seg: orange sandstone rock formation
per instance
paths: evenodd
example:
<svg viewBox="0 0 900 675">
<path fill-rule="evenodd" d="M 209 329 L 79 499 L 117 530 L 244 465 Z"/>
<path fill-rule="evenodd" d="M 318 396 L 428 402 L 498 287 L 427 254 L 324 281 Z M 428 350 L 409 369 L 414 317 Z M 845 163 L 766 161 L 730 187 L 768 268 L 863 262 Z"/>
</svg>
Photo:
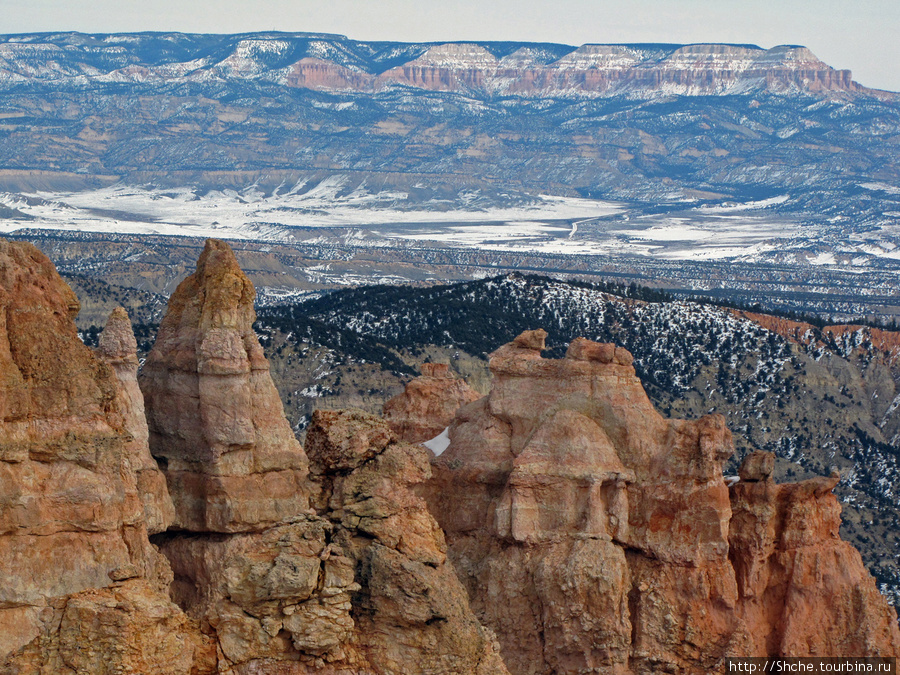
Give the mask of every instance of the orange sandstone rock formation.
<svg viewBox="0 0 900 675">
<path fill-rule="evenodd" d="M 748 628 L 753 643 L 746 653 L 755 655 L 788 654 L 795 656 L 831 655 L 836 656 L 874 655 L 894 656 L 900 643 L 895 612 L 885 604 L 863 564 L 859 552 L 839 538 L 840 506 L 832 491 L 840 477 L 836 474 L 792 484 L 775 484 L 771 477 L 774 460 L 772 453 L 756 452 L 745 458 L 741 470 L 741 480 L 730 488 L 733 513 L 730 540 L 730 556 L 735 572 L 741 601 L 737 609 Z"/>
<path fill-rule="evenodd" d="M 368 664 L 358 672 L 447 673 L 470 673 L 474 675 L 501 675 L 507 673 L 492 635 L 481 627 L 469 608 L 466 593 L 447 560 L 444 536 L 423 500 L 414 494 L 411 488 L 430 477 L 429 458 L 425 448 L 399 441 L 382 419 L 357 411 L 316 411 L 307 434 L 307 447 L 314 476 L 323 488 L 316 500 L 318 508 L 334 526 L 331 546 L 353 560 L 359 583 L 353 602 L 356 627 L 346 647 L 348 664 Z"/>
<path fill-rule="evenodd" d="M 769 458 L 751 457 L 730 497 L 722 475 L 722 462 L 732 454 L 732 439 L 720 415 L 692 421 L 664 419 L 649 402 L 631 364 L 631 354 L 617 347 L 576 339 L 562 361 L 541 358 L 546 332 L 530 330 L 492 354 L 490 366 L 495 381 L 489 396 L 462 408 L 450 429 L 450 447 L 434 461 L 434 477 L 427 488 L 430 506 L 448 536 L 449 554 L 481 620 L 498 634 L 505 662 L 514 675 L 582 673 L 712 672 L 726 656 L 767 655 L 895 655 L 900 647 L 895 614 L 879 595 L 852 548 L 836 539 L 839 512 L 831 478 L 788 486 L 749 482 L 764 472 Z"/>
<path fill-rule="evenodd" d="M 482 397 L 463 380 L 454 377 L 450 372 L 448 364 L 424 363 L 421 367 L 422 375 L 408 383 L 404 392 L 386 402 L 383 408 L 383 417 L 401 440 L 413 443 L 420 443 L 436 437 L 449 426 L 459 408 Z"/>
<path fill-rule="evenodd" d="M 29 245 L 0 243 L 0 564 L 0 675 L 151 673 L 170 675 L 305 675 L 507 673 L 491 635 L 479 625 L 446 558 L 442 533 L 410 486 L 428 478 L 429 464 L 425 449 L 399 442 L 380 419 L 350 414 L 318 415 L 310 431 L 317 481 L 309 481 L 306 455 L 289 430 L 252 329 L 252 289 L 225 243 L 210 241 L 197 269 L 174 296 L 144 378 L 153 433 L 149 434 L 136 377 L 135 341 L 124 311 L 113 311 L 96 355 L 79 341 L 72 319 L 79 305 L 46 258 Z M 174 501 L 148 447 L 163 460 Z M 147 538 L 152 532 L 165 558 Z"/>
<path fill-rule="evenodd" d="M 216 640 L 218 672 L 245 675 L 261 673 L 291 674 L 506 673 L 493 641 L 473 616 L 464 591 L 445 559 L 443 534 L 411 486 L 428 478 L 429 465 L 426 450 L 398 442 L 387 425 L 373 416 L 317 412 L 306 437 L 314 472 L 310 479 L 306 454 L 290 432 L 252 326 L 253 290 L 226 243 L 209 241 L 194 273 L 175 292 L 142 376 L 154 455 L 167 458 L 165 469 L 176 508 L 175 528 L 157 539 L 173 570 L 172 597 Z"/>
<path fill-rule="evenodd" d="M 86 673 L 141 672 L 144 663 L 202 663 L 205 645 L 199 633 L 166 595 L 172 571 L 147 539 L 148 512 L 155 527 L 165 527 L 167 498 L 164 484 L 139 437 L 139 414 L 113 368 L 79 341 L 74 321 L 80 304 L 45 256 L 29 244 L 0 241 L 0 571 L 0 673 Z M 126 339 L 131 329 L 121 325 L 106 336 L 107 347 L 116 331 Z M 111 350 L 124 362 L 129 360 L 125 350 Z M 191 672 L 174 668 L 155 672 Z M 149 499 L 142 504 L 142 484 Z M 173 638 L 169 631 L 186 628 Z"/>
<path fill-rule="evenodd" d="M 738 483 L 726 489 L 720 465 L 731 452 L 731 437 L 718 415 L 692 421 L 666 420 L 654 410 L 635 375 L 628 351 L 575 339 L 563 360 L 543 360 L 544 331 L 529 331 L 491 355 L 492 394 L 462 406 L 450 427 L 451 446 L 430 464 L 426 449 L 399 438 L 442 429 L 449 409 L 473 395 L 435 365 L 390 408 L 392 423 L 355 411 L 317 411 L 307 435 L 307 455 L 291 434 L 253 330 L 252 288 L 226 244 L 210 240 L 194 273 L 177 289 L 142 378 L 145 400 L 137 387 L 134 337 L 124 311 L 113 311 L 95 354 L 80 342 L 73 323 L 78 303 L 46 258 L 30 245 L 0 242 L 0 571 L 0 675 L 151 673 L 170 675 L 409 675 L 712 672 L 730 655 L 897 655 L 900 642 L 895 612 L 883 602 L 855 550 L 838 538 L 839 506 L 832 492 L 838 476 L 779 486 L 772 481 L 773 456 L 759 452 L 745 459 Z M 416 491 L 427 493 L 436 521 Z"/>
<path fill-rule="evenodd" d="M 428 456 L 423 448 L 399 442 L 382 420 L 363 413 L 317 411 L 307 434 L 307 445 L 318 490 L 312 490 L 318 515 L 300 515 L 260 532 L 206 536 L 169 536 L 161 545 L 175 572 L 174 596 L 188 613 L 213 629 L 220 654 L 219 672 L 303 674 L 310 673 L 422 673 L 506 674 L 492 635 L 482 628 L 470 610 L 464 590 L 446 559 L 443 535 L 421 499 L 410 488 L 430 475 Z"/>
<path fill-rule="evenodd" d="M 117 395 L 117 403 L 123 416 L 126 430 L 132 437 L 127 447 L 130 464 L 136 476 L 138 492 L 144 508 L 145 522 L 149 535 L 165 531 L 174 521 L 174 507 L 166 486 L 165 478 L 156 461 L 151 455 L 149 445 L 149 435 L 144 408 L 144 399 L 138 384 L 138 372 L 137 345 L 128 315 L 122 306 L 113 310 L 99 339 L 98 356 L 112 367 L 119 384 Z"/>
<path fill-rule="evenodd" d="M 183 281 L 172 295 L 154 346 L 143 368 L 140 384 L 145 397 L 152 454 L 164 461 L 163 467 L 175 505 L 175 527 L 200 532 L 235 532 L 260 530 L 305 511 L 307 504 L 306 486 L 307 460 L 285 417 L 282 405 L 269 373 L 268 364 L 253 329 L 255 289 L 241 270 L 229 246 L 222 241 L 208 240 L 193 274 Z"/>
</svg>

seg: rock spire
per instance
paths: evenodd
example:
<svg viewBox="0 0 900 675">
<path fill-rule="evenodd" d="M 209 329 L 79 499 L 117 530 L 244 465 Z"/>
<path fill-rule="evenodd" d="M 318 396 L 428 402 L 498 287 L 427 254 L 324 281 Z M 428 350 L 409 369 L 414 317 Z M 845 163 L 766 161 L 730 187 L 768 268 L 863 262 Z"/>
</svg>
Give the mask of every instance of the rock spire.
<svg viewBox="0 0 900 675">
<path fill-rule="evenodd" d="M 201 663 L 202 637 L 168 597 L 169 565 L 148 541 L 147 527 L 164 528 L 168 517 L 165 484 L 141 437 L 142 409 L 126 381 L 134 375 L 127 317 L 115 313 L 104 339 L 107 350 L 100 359 L 79 340 L 74 321 L 80 304 L 48 259 L 30 244 L 0 240 L 0 571 L 0 673 L 76 672 L 85 673 L 140 672 L 150 654 L 159 663 Z M 111 627 L 123 649 L 104 651 Z M 83 648 L 88 644 L 97 646 L 89 655 Z"/>
<path fill-rule="evenodd" d="M 259 530 L 307 511 L 307 458 L 289 426 L 260 345 L 252 327 L 255 318 L 253 285 L 241 270 L 230 247 L 223 241 L 208 240 L 193 274 L 183 281 L 172 295 L 155 343 L 147 359 L 139 382 L 145 397 L 152 454 L 161 459 L 175 506 L 175 528 L 201 532 L 234 532 Z"/>
</svg>

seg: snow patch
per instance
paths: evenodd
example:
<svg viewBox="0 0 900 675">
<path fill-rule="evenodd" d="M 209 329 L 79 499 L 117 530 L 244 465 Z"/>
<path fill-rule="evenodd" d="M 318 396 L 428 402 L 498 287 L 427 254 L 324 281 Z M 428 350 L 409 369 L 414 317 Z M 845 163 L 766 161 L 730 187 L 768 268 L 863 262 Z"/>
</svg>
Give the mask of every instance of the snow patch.
<svg viewBox="0 0 900 675">
<path fill-rule="evenodd" d="M 437 456 L 441 455 L 446 450 L 450 443 L 449 434 L 449 427 L 447 427 L 436 437 L 422 443 L 425 447 L 429 449 Z"/>
</svg>

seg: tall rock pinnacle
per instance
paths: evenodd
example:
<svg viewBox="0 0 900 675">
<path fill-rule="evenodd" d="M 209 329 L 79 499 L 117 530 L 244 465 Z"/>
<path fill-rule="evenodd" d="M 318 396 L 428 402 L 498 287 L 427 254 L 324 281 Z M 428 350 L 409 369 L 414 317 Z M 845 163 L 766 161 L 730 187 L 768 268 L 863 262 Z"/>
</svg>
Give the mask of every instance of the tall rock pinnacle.
<svg viewBox="0 0 900 675">
<path fill-rule="evenodd" d="M 309 504 L 304 482 L 308 472 L 308 460 L 287 422 L 263 352 L 251 325 L 255 319 L 253 285 L 240 269 L 231 248 L 222 241 L 208 240 L 197 264 L 197 271 L 182 282 L 173 294 L 153 348 L 141 375 L 153 456 L 160 458 L 176 506 L 175 528 L 206 532 L 256 531 L 306 511 Z"/>
<path fill-rule="evenodd" d="M 371 673 L 506 675 L 493 637 L 478 624 L 451 566 L 445 563 L 443 535 L 412 487 L 429 477 L 428 453 L 422 448 L 397 442 L 387 425 L 373 416 L 317 411 L 307 437 L 314 470 L 309 476 L 307 458 L 286 421 L 263 354 L 252 328 L 254 291 L 226 243 L 210 240 L 200 258 L 196 272 L 177 288 L 142 376 L 154 455 L 162 457 L 176 509 L 176 523 L 158 543 L 176 575 L 170 593 L 182 608 L 214 632 L 220 673 L 346 674 Z"/>
<path fill-rule="evenodd" d="M 118 401 L 126 429 L 132 437 L 127 447 L 130 464 L 136 476 L 138 491 L 143 505 L 148 534 L 165 531 L 174 519 L 174 507 L 167 490 L 165 479 L 149 450 L 149 435 L 144 408 L 144 399 L 139 387 L 137 377 L 139 364 L 136 352 L 137 346 L 130 320 L 124 308 L 116 307 L 111 314 L 99 339 L 98 356 L 111 366 L 119 383 Z"/>
</svg>

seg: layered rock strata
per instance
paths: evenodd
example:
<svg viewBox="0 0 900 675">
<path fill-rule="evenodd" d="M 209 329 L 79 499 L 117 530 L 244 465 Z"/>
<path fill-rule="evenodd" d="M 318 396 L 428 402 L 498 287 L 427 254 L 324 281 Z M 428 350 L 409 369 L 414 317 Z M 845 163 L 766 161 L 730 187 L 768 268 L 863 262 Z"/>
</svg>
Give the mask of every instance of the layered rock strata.
<svg viewBox="0 0 900 675">
<path fill-rule="evenodd" d="M 578 47 L 546 43 L 363 43 L 334 35 L 257 33 L 222 37 L 175 35 L 166 38 L 178 48 L 161 59 L 151 47 L 154 36 L 83 36 L 78 40 L 67 34 L 44 34 L 24 36 L 0 36 L 0 86 L 15 86 L 24 81 L 107 85 L 112 82 L 188 84 L 228 81 L 267 82 L 289 87 L 371 93 L 399 86 L 435 91 L 462 91 L 476 96 L 589 97 L 617 94 L 648 96 L 661 92 L 672 95 L 744 94 L 750 92 L 852 92 L 862 90 L 848 71 L 831 68 L 803 46 L 781 45 L 766 49 L 751 45 L 719 44 L 585 44 Z M 174 53 L 181 53 L 181 60 L 171 60 Z M 83 43 L 94 40 L 88 52 Z"/>
<path fill-rule="evenodd" d="M 410 488 L 430 475 L 426 450 L 400 442 L 381 420 L 349 413 L 319 414 L 310 431 L 316 481 L 309 480 L 306 455 L 289 430 L 252 328 L 252 289 L 225 243 L 210 241 L 193 276 L 176 291 L 144 379 L 153 433 L 149 433 L 136 376 L 135 340 L 124 310 L 113 311 L 96 355 L 79 341 L 72 319 L 79 305 L 46 258 L 29 245 L 0 243 L 0 453 L 0 558 L 5 580 L 0 593 L 0 674 L 103 675 L 117 673 L 180 675 L 305 675 L 506 673 L 493 637 L 479 625 L 446 558 L 442 532 Z M 174 504 L 154 457 L 162 458 Z"/>
<path fill-rule="evenodd" d="M 172 574 L 166 561 L 148 541 L 147 523 L 162 529 L 167 519 L 165 485 L 140 436 L 138 419 L 143 415 L 107 361 L 94 355 L 78 338 L 74 320 L 80 304 L 45 256 L 29 244 L 0 241 L 0 571 L 0 673 L 35 673 L 190 672 L 176 669 L 141 670 L 149 662 L 199 664 L 206 646 L 199 632 L 167 597 Z M 118 331 L 122 348 L 112 349 L 126 379 L 134 373 L 128 352 L 130 329 L 125 318 L 117 314 L 105 343 Z"/>
<path fill-rule="evenodd" d="M 432 363 L 423 363 L 421 367 L 421 376 L 410 381 L 405 388 L 404 392 L 387 401 L 383 408 L 383 417 L 400 439 L 413 443 L 419 443 L 435 438 L 449 426 L 459 408 L 482 397 L 464 381 L 453 376 L 448 364 Z"/>
<path fill-rule="evenodd" d="M 425 449 L 398 442 L 388 426 L 376 418 L 350 413 L 317 413 L 306 437 L 314 472 L 310 478 L 306 453 L 290 432 L 252 326 L 254 293 L 226 243 L 209 241 L 194 273 L 177 288 L 141 380 L 144 388 L 154 456 L 162 457 L 176 509 L 175 526 L 156 540 L 173 567 L 172 597 L 216 641 L 218 671 L 238 675 L 323 673 L 349 675 L 359 673 L 506 673 L 494 644 L 470 611 L 466 595 L 446 561 L 442 533 L 411 486 L 428 478 L 429 464 Z"/>
<path fill-rule="evenodd" d="M 110 315 L 106 325 L 99 338 L 98 357 L 112 367 L 118 381 L 117 402 L 125 423 L 125 428 L 132 438 L 127 447 L 129 460 L 136 477 L 138 491 L 144 510 L 145 522 L 149 535 L 164 531 L 174 522 L 174 507 L 166 486 L 165 478 L 151 454 L 149 446 L 149 433 L 145 415 L 143 395 L 138 384 L 138 371 L 137 344 L 128 315 L 124 308 L 117 306 Z"/>
<path fill-rule="evenodd" d="M 719 415 L 692 421 L 665 419 L 653 408 L 633 370 L 630 353 L 613 345 L 574 340 L 563 360 L 542 359 L 545 332 L 531 330 L 495 352 L 489 364 L 495 380 L 489 396 L 462 408 L 450 428 L 450 447 L 434 461 L 434 477 L 427 488 L 431 507 L 449 538 L 449 554 L 481 620 L 497 632 L 506 664 L 514 675 L 561 673 L 712 672 L 726 656 L 771 655 L 895 655 L 900 645 L 895 613 L 885 604 L 852 548 L 835 539 L 839 510 L 828 478 L 789 486 L 750 482 L 755 458 L 746 467 L 746 479 L 733 488 L 734 510 L 722 474 L 722 462 L 732 454 L 731 436 Z M 820 638 L 811 638 L 820 623 L 828 627 Z M 828 580 L 828 591 L 814 589 L 817 582 Z"/>
<path fill-rule="evenodd" d="M 200 532 L 254 532 L 304 512 L 307 507 L 307 459 L 284 416 L 282 405 L 269 373 L 268 364 L 253 329 L 255 292 L 252 283 L 241 270 L 229 246 L 223 242 L 209 239 L 197 263 L 197 271 L 179 285 L 171 297 L 154 346 L 143 367 L 140 383 L 145 398 L 152 454 L 160 459 L 175 506 L 175 528 Z"/>
<path fill-rule="evenodd" d="M 886 607 L 864 566 L 858 551 L 839 537 L 840 506 L 832 490 L 839 481 L 837 474 L 792 484 L 776 484 L 772 478 L 774 454 L 755 451 L 742 464 L 739 482 L 731 487 L 732 515 L 730 541 L 730 559 L 735 571 L 740 599 L 738 610 L 753 641 L 748 653 L 762 654 L 821 655 L 896 655 L 898 642 L 896 617 L 893 609 Z"/>
<path fill-rule="evenodd" d="M 390 675 L 711 672 L 728 656 L 799 655 L 896 656 L 900 642 L 895 613 L 878 594 L 856 551 L 838 538 L 837 475 L 781 486 L 771 480 L 774 457 L 763 452 L 748 456 L 730 493 L 720 471 L 732 443 L 721 417 L 667 421 L 651 407 L 624 349 L 577 339 L 561 361 L 541 358 L 546 333 L 529 331 L 492 354 L 495 383 L 489 396 L 462 406 L 450 427 L 451 447 L 431 463 L 426 448 L 404 441 L 388 422 L 357 411 L 317 411 L 303 449 L 290 433 L 252 328 L 252 289 L 225 243 L 210 240 L 193 275 L 174 294 L 144 379 L 149 428 L 136 382 L 135 342 L 124 310 L 113 311 L 96 355 L 79 341 L 73 320 L 79 304 L 47 259 L 30 245 L 0 242 L 0 570 L 0 675 L 150 673 L 178 675 Z M 431 424 L 470 393 L 435 365 L 401 402 L 402 434 L 423 433 L 412 424 L 419 409 Z M 426 494 L 445 534 L 416 491 Z"/>
</svg>

